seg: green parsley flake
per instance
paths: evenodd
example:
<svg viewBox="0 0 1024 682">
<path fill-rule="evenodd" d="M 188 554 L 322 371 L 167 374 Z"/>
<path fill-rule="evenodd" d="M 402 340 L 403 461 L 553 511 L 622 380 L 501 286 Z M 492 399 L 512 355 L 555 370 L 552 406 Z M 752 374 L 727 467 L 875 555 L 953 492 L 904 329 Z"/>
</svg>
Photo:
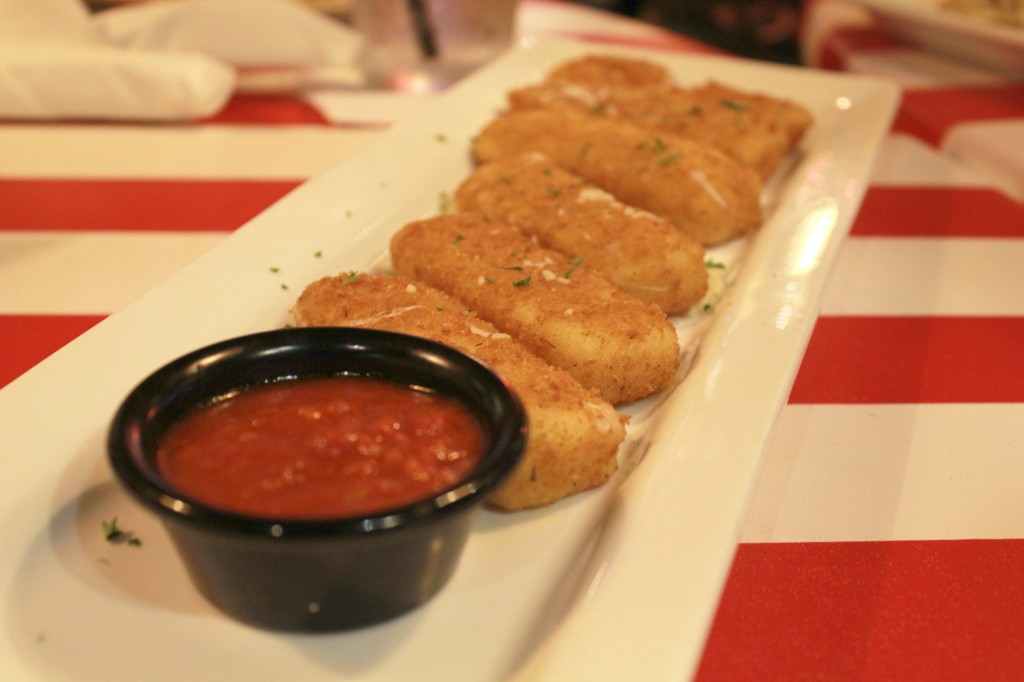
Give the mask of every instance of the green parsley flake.
<svg viewBox="0 0 1024 682">
<path fill-rule="evenodd" d="M 725 269 L 725 264 L 720 262 L 709 259 L 705 262 L 705 266 L 710 269 Z"/>
<path fill-rule="evenodd" d="M 664 152 L 668 149 L 668 145 L 660 138 L 655 138 L 655 152 L 660 153 Z"/>
<path fill-rule="evenodd" d="M 116 516 L 108 520 L 101 521 L 101 525 L 104 537 L 107 542 L 113 544 L 126 544 L 130 546 L 137 547 L 141 546 L 141 540 L 129 531 L 125 531 L 118 526 L 118 520 Z"/>
<path fill-rule="evenodd" d="M 361 273 L 358 271 L 351 271 L 347 277 L 343 281 L 343 286 L 354 282 L 360 277 Z"/>
<path fill-rule="evenodd" d="M 659 159 L 658 163 L 662 166 L 666 166 L 671 164 L 675 162 L 680 158 L 678 154 L 671 154 Z"/>
<path fill-rule="evenodd" d="M 558 188 L 549 188 L 548 190 L 548 194 L 552 197 L 558 198 L 557 197 L 561 196 L 562 192 L 562 190 Z"/>
<path fill-rule="evenodd" d="M 112 541 L 120 537 L 123 533 L 118 527 L 117 517 L 113 517 L 110 521 L 102 521 L 101 523 L 105 540 Z"/>
<path fill-rule="evenodd" d="M 565 272 L 564 277 L 565 279 L 569 279 L 574 273 L 578 266 L 582 264 L 584 259 L 582 257 L 578 257 L 570 260 L 571 267 Z"/>
<path fill-rule="evenodd" d="M 274 273 L 276 274 L 280 272 L 280 268 L 275 266 L 273 266 L 269 268 L 270 272 Z"/>
<path fill-rule="evenodd" d="M 457 245 L 466 239 L 463 235 L 457 235 L 452 241 L 452 245 Z"/>
<path fill-rule="evenodd" d="M 526 276 L 528 277 L 513 282 L 514 287 L 520 287 L 525 286 L 529 284 L 533 276 Z"/>
<path fill-rule="evenodd" d="M 746 111 L 750 109 L 750 105 L 746 103 L 737 101 L 732 99 L 722 98 L 721 100 L 721 104 L 726 107 L 732 109 L 736 111 Z"/>
</svg>

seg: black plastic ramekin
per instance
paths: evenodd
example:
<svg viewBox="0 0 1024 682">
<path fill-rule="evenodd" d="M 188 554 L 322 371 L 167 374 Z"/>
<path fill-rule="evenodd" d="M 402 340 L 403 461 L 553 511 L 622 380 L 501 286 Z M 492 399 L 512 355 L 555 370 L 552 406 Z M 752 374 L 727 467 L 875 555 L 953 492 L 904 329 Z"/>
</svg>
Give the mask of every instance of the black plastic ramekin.
<svg viewBox="0 0 1024 682">
<path fill-rule="evenodd" d="M 109 432 L 108 451 L 115 474 L 127 491 L 161 518 L 199 591 L 223 612 L 240 621 L 266 629 L 289 631 L 330 631 L 357 628 L 394 618 L 427 602 L 450 580 L 469 535 L 473 514 L 508 477 L 520 461 L 527 437 L 526 416 L 517 397 L 503 380 L 484 365 L 454 349 L 421 338 L 388 332 L 350 328 L 299 328 L 265 332 L 223 341 L 190 353 L 155 371 L 128 395 L 116 413 Z M 187 413 L 217 398 L 250 386 L 273 381 L 335 375 L 367 376 L 425 388 L 458 400 L 476 416 L 484 436 L 484 458 L 467 478 L 439 494 L 406 506 L 366 516 L 309 520 L 263 518 L 224 511 L 189 498 L 165 483 L 157 469 L 154 455 L 163 434 Z"/>
</svg>

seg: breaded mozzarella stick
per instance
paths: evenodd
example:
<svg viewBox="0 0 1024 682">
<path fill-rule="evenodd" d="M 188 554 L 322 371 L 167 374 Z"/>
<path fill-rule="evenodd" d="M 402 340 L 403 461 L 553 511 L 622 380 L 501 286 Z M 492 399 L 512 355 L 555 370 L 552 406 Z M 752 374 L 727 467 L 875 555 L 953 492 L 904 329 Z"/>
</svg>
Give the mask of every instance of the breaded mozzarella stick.
<svg viewBox="0 0 1024 682">
<path fill-rule="evenodd" d="M 398 231 L 391 240 L 391 260 L 396 273 L 426 283 L 457 298 L 483 318 L 522 342 L 527 348 L 550 363 L 564 369 L 585 387 L 596 389 L 610 403 L 630 402 L 663 389 L 673 381 L 680 360 L 677 332 L 659 308 L 621 292 L 596 271 L 572 257 L 540 246 L 513 226 L 489 222 L 479 214 L 453 214 L 410 223 Z"/>
<path fill-rule="evenodd" d="M 686 137 L 724 152 L 766 179 L 775 173 L 781 162 L 799 142 L 813 122 L 810 112 L 795 102 L 758 93 L 743 91 L 715 82 L 696 87 L 680 87 L 673 83 L 665 70 L 650 62 L 594 55 L 565 63 L 552 71 L 542 83 L 516 89 L 507 94 L 511 109 L 552 108 L 628 121 L 652 130 Z"/>
<path fill-rule="evenodd" d="M 560 63 L 545 77 L 545 82 L 553 84 L 579 84 L 603 89 L 672 87 L 671 77 L 666 69 L 652 61 L 618 56 L 609 54 L 589 54 Z"/>
<path fill-rule="evenodd" d="M 408 279 L 383 275 L 352 274 L 320 279 L 306 287 L 292 311 L 300 326 L 322 326 L 365 327 L 415 335 L 450 345 L 488 364 L 508 381 L 524 404 L 529 424 L 528 443 L 521 466 L 491 500 L 491 506 L 508 511 L 539 507 L 605 483 L 616 470 L 616 453 L 625 436 L 625 418 L 617 414 L 612 406 L 576 382 L 562 370 L 554 368 L 528 351 L 519 343 L 467 310 L 464 305 L 439 291 Z"/>
<path fill-rule="evenodd" d="M 534 109 L 510 112 L 497 118 L 483 129 L 474 142 L 473 152 L 477 162 L 488 162 L 532 151 L 544 154 L 563 167 L 593 182 L 623 202 L 665 217 L 685 233 L 706 245 L 721 243 L 758 229 L 762 220 L 760 200 L 761 180 L 757 173 L 717 150 L 686 138 L 653 132 L 622 120 L 585 115 L 563 110 Z"/>
<path fill-rule="evenodd" d="M 654 303 L 670 314 L 685 312 L 703 297 L 707 289 L 704 247 L 697 241 L 681 232 L 665 219 L 621 203 L 610 194 L 553 163 L 540 153 L 527 154 L 482 165 L 460 185 L 455 194 L 455 204 L 459 211 L 482 213 L 491 220 L 510 223 L 537 239 L 541 245 L 577 257 L 606 276 L 612 284 L 639 299 Z"/>
</svg>

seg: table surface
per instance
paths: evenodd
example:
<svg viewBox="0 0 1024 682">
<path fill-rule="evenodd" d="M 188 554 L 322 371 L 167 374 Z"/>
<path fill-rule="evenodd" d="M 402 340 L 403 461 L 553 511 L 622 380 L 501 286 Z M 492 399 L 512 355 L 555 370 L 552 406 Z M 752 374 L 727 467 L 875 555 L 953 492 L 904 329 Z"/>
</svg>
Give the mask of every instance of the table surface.
<svg viewBox="0 0 1024 682">
<path fill-rule="evenodd" d="M 812 66 L 883 75 L 904 85 L 903 103 L 880 154 L 852 234 L 844 243 L 792 392 L 779 418 L 696 678 L 701 680 L 776 679 L 1013 679 L 1024 672 L 1024 409 L 1024 177 L 992 151 L 1024 159 L 1024 138 L 1012 131 L 1024 117 L 1024 83 L 925 54 L 901 42 L 857 8 L 822 0 L 806 7 L 804 40 Z M 300 98 L 237 96 L 219 116 L 190 125 L 0 122 L 0 387 L 10 383 L 65 344 L 163 281 L 289 191 L 377 139 L 388 126 L 348 120 Z M 707 51 L 696 42 L 615 15 L 558 3 L 526 2 L 522 31 L 681 51 Z"/>
</svg>

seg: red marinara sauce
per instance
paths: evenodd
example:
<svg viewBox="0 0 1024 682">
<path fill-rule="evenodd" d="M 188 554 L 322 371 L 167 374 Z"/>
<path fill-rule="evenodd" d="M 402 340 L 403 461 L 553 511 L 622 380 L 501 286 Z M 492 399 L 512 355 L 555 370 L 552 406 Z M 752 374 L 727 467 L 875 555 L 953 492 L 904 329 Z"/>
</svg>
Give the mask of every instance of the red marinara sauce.
<svg viewBox="0 0 1024 682">
<path fill-rule="evenodd" d="M 466 477 L 482 459 L 482 434 L 478 423 L 464 406 L 448 398 L 387 381 L 363 377 L 344 376 L 280 381 L 247 389 L 192 412 L 168 431 L 158 449 L 157 466 L 164 479 L 177 490 L 213 507 L 262 517 L 301 519 L 366 515 L 398 507 L 430 497 Z"/>
</svg>

